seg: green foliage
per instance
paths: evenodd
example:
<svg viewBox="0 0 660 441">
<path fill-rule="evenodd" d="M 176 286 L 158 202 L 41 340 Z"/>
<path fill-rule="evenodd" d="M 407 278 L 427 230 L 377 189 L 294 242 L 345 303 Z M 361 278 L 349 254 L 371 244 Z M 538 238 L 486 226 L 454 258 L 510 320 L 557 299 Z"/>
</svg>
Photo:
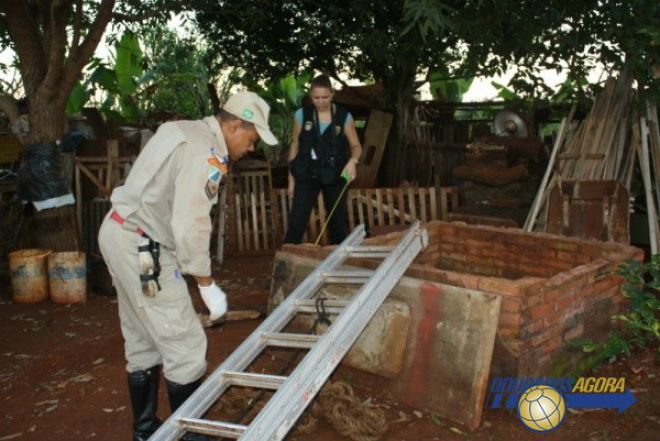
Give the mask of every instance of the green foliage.
<svg viewBox="0 0 660 441">
<path fill-rule="evenodd" d="M 590 354 L 585 363 L 591 367 L 607 362 L 611 362 L 622 356 L 628 357 L 635 348 L 641 348 L 660 343 L 660 300 L 659 296 L 660 280 L 660 254 L 651 256 L 650 261 L 642 264 L 631 259 L 622 264 L 610 274 L 618 275 L 624 279 L 622 290 L 624 294 L 630 301 L 630 313 L 611 317 L 616 321 L 622 324 L 622 330 L 613 332 L 603 343 L 598 343 L 585 339 L 576 339 L 572 341 L 573 345 L 582 347 L 583 352 Z"/>
<path fill-rule="evenodd" d="M 107 117 L 133 123 L 143 122 L 156 112 L 168 112 L 194 119 L 198 119 L 211 113 L 208 90 L 209 76 L 205 61 L 205 52 L 191 40 L 179 38 L 176 33 L 164 27 L 144 27 L 139 36 L 131 32 L 125 33 L 117 40 L 113 66 L 94 58 L 88 67 L 91 73 L 82 88 L 84 95 L 77 86 L 70 100 L 71 109 L 81 108 L 80 101 L 87 98 L 97 90 L 102 91 L 104 96 L 99 104 L 100 108 Z"/>
<path fill-rule="evenodd" d="M 450 74 L 446 66 L 434 72 L 429 75 L 430 90 L 434 99 L 441 99 L 452 102 L 461 102 L 464 94 L 468 91 L 474 80 L 475 77 L 450 79 L 449 76 Z"/>
<path fill-rule="evenodd" d="M 270 120 L 272 131 L 280 142 L 278 146 L 263 146 L 267 153 L 275 164 L 286 161 L 286 155 L 292 140 L 293 123 L 295 111 L 299 108 L 306 93 L 306 87 L 312 77 L 312 72 L 308 71 L 297 76 L 290 74 L 278 79 L 273 79 L 265 82 L 263 88 L 255 81 L 244 78 L 243 82 L 247 84 L 249 88 L 259 94 L 271 107 Z"/>
</svg>

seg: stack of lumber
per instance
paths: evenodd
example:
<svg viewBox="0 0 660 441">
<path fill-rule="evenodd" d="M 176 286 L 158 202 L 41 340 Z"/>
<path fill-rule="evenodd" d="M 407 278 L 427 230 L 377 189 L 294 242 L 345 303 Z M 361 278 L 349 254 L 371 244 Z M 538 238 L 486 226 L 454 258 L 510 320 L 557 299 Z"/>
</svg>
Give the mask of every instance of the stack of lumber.
<svg viewBox="0 0 660 441">
<path fill-rule="evenodd" d="M 557 186 L 561 189 L 562 181 L 618 181 L 630 192 L 635 162 L 637 156 L 646 190 L 652 250 L 657 250 L 658 229 L 656 208 L 660 201 L 660 193 L 652 187 L 654 180 L 658 185 L 659 179 L 654 179 L 660 172 L 660 135 L 658 131 L 657 111 L 653 105 L 648 104 L 646 117 L 640 117 L 632 106 L 635 95 L 632 77 L 624 71 L 618 79 L 609 78 L 604 89 L 596 98 L 593 107 L 587 117 L 578 123 L 573 121 L 575 105 L 563 120 L 550 157 L 549 163 L 524 227 L 524 231 L 546 231 L 546 221 L 549 195 L 552 189 Z"/>
</svg>

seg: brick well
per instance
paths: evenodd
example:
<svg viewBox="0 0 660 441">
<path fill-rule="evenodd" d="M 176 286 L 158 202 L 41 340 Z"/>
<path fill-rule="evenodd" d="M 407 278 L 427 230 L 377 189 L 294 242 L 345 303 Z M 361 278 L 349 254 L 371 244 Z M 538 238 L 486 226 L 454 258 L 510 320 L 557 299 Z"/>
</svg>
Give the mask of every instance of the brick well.
<svg viewBox="0 0 660 441">
<path fill-rule="evenodd" d="M 572 338 L 583 337 L 599 341 L 611 331 L 610 316 L 625 311 L 627 303 L 620 289 L 622 278 L 611 275 L 603 275 L 628 259 L 643 260 L 643 250 L 616 243 L 591 242 L 567 237 L 537 233 L 525 233 L 518 229 L 473 225 L 457 222 L 434 221 L 424 225 L 429 234 L 429 245 L 418 257 L 405 275 L 438 283 L 473 289 L 496 294 L 502 297 L 497 336 L 491 370 L 491 375 L 550 375 L 560 369 L 570 369 L 580 357 L 580 351 L 567 344 Z M 297 253 L 322 258 L 329 252 L 329 246 L 323 249 L 310 245 L 284 246 Z M 395 245 L 402 233 L 392 233 L 364 240 L 364 245 Z M 355 265 L 373 267 L 375 263 L 365 259 L 348 261 Z"/>
</svg>

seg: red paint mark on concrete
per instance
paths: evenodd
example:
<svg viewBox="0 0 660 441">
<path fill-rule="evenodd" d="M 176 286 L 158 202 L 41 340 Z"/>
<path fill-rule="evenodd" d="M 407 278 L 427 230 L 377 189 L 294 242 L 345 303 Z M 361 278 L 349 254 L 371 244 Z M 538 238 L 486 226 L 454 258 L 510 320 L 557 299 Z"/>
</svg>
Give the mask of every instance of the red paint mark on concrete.
<svg viewBox="0 0 660 441">
<path fill-rule="evenodd" d="M 421 402 L 426 395 L 434 392 L 428 390 L 429 365 L 432 357 L 430 354 L 433 350 L 437 333 L 437 322 L 441 312 L 442 307 L 439 294 L 443 292 L 439 286 L 429 283 L 424 283 L 420 288 L 420 298 L 423 309 L 422 316 L 417 328 L 417 337 L 414 356 L 410 371 L 409 386 L 406 396 L 406 402 L 411 403 Z"/>
</svg>

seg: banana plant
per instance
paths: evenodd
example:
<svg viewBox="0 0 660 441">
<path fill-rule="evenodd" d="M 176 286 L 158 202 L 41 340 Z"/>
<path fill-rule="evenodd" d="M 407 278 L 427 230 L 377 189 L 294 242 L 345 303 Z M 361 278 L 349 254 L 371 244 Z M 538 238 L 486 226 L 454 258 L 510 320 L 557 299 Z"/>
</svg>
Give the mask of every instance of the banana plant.
<svg viewBox="0 0 660 441">
<path fill-rule="evenodd" d="M 303 98 L 307 91 L 306 86 L 312 78 L 312 72 L 305 72 L 298 76 L 290 74 L 284 77 L 267 81 L 262 88 L 256 83 L 248 81 L 250 89 L 255 91 L 271 106 L 271 126 L 276 136 L 280 141 L 280 145 L 276 146 L 274 151 L 269 152 L 273 158 L 274 163 L 286 162 L 286 154 L 292 141 L 292 135 L 294 115 L 296 110 L 301 106 Z"/>
</svg>

